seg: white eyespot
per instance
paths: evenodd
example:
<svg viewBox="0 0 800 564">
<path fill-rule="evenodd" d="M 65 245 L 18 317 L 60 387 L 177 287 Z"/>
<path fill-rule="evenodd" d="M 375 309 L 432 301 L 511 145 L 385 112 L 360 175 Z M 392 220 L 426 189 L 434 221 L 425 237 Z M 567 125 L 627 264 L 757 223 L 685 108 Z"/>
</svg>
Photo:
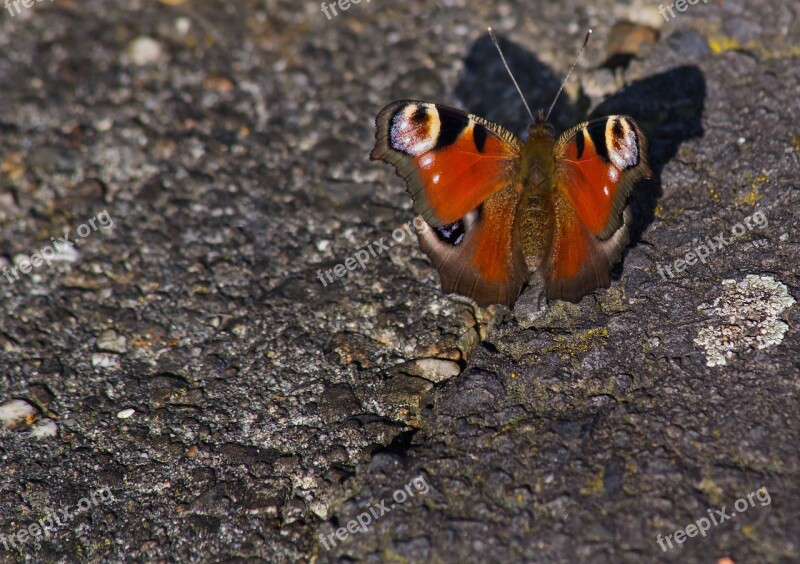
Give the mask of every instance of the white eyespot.
<svg viewBox="0 0 800 564">
<path fill-rule="evenodd" d="M 615 167 L 609 167 L 609 175 L 610 179 L 614 182 L 617 182 L 619 178 L 619 170 Z"/>
<path fill-rule="evenodd" d="M 608 186 L 604 186 L 603 191 L 606 196 L 609 196 L 610 194 Z"/>
<path fill-rule="evenodd" d="M 438 139 L 441 126 L 438 112 L 434 104 L 409 104 L 400 112 L 396 113 L 392 120 L 389 135 L 389 142 L 392 149 L 416 156 L 428 152 L 434 148 Z M 424 119 L 413 119 L 415 114 L 424 109 Z"/>
<path fill-rule="evenodd" d="M 433 163 L 434 159 L 433 155 L 427 154 L 429 155 L 424 155 L 420 160 L 420 166 L 423 168 L 427 168 Z"/>
<path fill-rule="evenodd" d="M 618 169 L 623 170 L 635 166 L 639 160 L 636 132 L 626 119 L 617 118 L 608 120 L 605 133 L 607 150 L 611 161 Z M 616 124 L 620 124 L 622 131 L 622 135 L 615 136 L 614 129 Z"/>
</svg>

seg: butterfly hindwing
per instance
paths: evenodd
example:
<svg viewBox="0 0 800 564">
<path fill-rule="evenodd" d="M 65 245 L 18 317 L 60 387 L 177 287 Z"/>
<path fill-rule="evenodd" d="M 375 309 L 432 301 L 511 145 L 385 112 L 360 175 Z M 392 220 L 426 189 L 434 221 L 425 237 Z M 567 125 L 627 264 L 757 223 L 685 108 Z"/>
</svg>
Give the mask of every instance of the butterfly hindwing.
<svg viewBox="0 0 800 564">
<path fill-rule="evenodd" d="M 476 208 L 491 195 L 503 189 L 516 175 L 519 164 L 519 139 L 500 126 L 453 108 L 437 104 L 406 100 L 401 100 L 388 105 L 379 114 L 376 120 L 376 145 L 369 157 L 373 160 L 382 160 L 394 166 L 398 175 L 405 179 L 414 203 L 414 211 L 428 223 L 436 227 L 454 223 Z"/>
<path fill-rule="evenodd" d="M 595 288 L 609 286 L 610 272 L 629 241 L 629 227 L 631 215 L 625 203 L 636 180 L 651 176 L 646 156 L 646 141 L 642 133 L 631 118 L 623 116 L 609 116 L 581 124 L 563 134 L 556 143 L 554 150 L 555 171 L 552 200 L 554 222 L 548 247 L 540 268 L 544 278 L 547 298 L 576 301 Z"/>
<path fill-rule="evenodd" d="M 461 219 L 449 225 L 423 230 L 418 235 L 421 249 L 430 257 L 432 265 L 439 271 L 443 290 L 468 296 L 481 305 L 501 303 L 512 307 L 528 278 L 528 269 L 519 242 L 516 220 L 516 211 L 521 193 L 520 187 L 511 183 L 504 189 L 488 198 L 484 203 Z"/>
</svg>

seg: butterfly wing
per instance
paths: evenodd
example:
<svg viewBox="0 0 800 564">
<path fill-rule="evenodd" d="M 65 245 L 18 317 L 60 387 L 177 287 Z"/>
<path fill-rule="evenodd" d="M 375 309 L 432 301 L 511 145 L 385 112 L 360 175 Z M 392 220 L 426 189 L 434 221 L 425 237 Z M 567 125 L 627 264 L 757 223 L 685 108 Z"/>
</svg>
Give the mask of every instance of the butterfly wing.
<svg viewBox="0 0 800 564">
<path fill-rule="evenodd" d="M 382 160 L 394 166 L 398 175 L 405 179 L 415 210 L 430 227 L 419 234 L 420 245 L 440 274 L 443 290 L 472 297 L 480 304 L 499 303 L 513 304 L 527 278 L 527 268 L 520 248 L 516 227 L 516 211 L 521 192 L 518 178 L 520 140 L 501 126 L 449 107 L 425 102 L 402 100 L 391 104 L 381 111 L 376 120 L 376 145 L 369 157 L 373 160 Z"/>
<path fill-rule="evenodd" d="M 414 203 L 414 211 L 433 227 L 452 223 L 462 218 L 492 194 L 502 189 L 516 174 L 519 164 L 520 141 L 511 133 L 497 125 L 456 109 L 436 104 L 405 100 L 391 103 L 378 114 L 376 121 L 376 145 L 369 157 L 373 160 L 382 160 L 394 166 L 398 175 L 405 179 Z"/>
<path fill-rule="evenodd" d="M 596 288 L 610 286 L 610 273 L 629 241 L 630 210 L 625 206 L 635 182 L 651 174 L 647 161 L 645 137 L 632 119 L 625 116 L 610 116 L 583 123 L 563 134 L 556 143 L 554 150 L 555 166 L 553 200 L 555 222 L 546 253 L 540 267 L 548 299 L 560 299 L 577 302 L 587 293 Z"/>
<path fill-rule="evenodd" d="M 521 192 L 519 185 L 510 184 L 462 218 L 450 225 L 430 228 L 418 233 L 420 247 L 429 257 L 433 266 L 439 271 L 443 290 L 469 296 L 481 305 L 500 303 L 512 307 L 528 278 L 528 269 L 521 247 L 515 219 Z"/>
</svg>

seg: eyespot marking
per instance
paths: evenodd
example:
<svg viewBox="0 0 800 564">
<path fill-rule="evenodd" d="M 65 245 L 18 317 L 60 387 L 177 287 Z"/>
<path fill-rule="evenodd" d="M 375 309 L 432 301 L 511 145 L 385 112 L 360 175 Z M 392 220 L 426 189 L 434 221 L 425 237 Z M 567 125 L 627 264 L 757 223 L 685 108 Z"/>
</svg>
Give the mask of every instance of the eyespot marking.
<svg viewBox="0 0 800 564">
<path fill-rule="evenodd" d="M 438 111 L 434 104 L 409 104 L 399 108 L 393 115 L 390 121 L 390 125 L 388 142 L 391 149 L 410 155 L 417 156 L 427 152 L 436 147 L 441 127 Z"/>
</svg>

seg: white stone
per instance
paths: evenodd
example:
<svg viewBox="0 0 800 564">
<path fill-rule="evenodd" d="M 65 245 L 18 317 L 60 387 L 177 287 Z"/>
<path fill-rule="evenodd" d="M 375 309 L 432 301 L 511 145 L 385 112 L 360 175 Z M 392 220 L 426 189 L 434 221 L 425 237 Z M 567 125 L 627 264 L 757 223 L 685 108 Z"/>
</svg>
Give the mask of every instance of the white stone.
<svg viewBox="0 0 800 564">
<path fill-rule="evenodd" d="M 458 375 L 461 371 L 459 365 L 452 361 L 431 358 L 429 359 L 423 359 L 415 361 L 414 368 L 411 372 L 416 375 L 436 383 L 438 383 Z"/>
<path fill-rule="evenodd" d="M 23 400 L 19 399 L 12 399 L 0 404 L 0 423 L 6 428 L 12 428 L 23 422 L 28 423 L 34 418 L 37 412 L 35 407 Z"/>
<path fill-rule="evenodd" d="M 31 431 L 31 437 L 40 438 L 56 437 L 58 433 L 58 427 L 53 419 L 45 418 L 37 422 L 33 427 Z"/>
<path fill-rule="evenodd" d="M 163 49 L 161 43 L 150 37 L 144 36 L 140 36 L 131 42 L 128 47 L 126 53 L 132 63 L 138 66 L 143 66 L 157 62 L 163 57 Z"/>
<path fill-rule="evenodd" d="M 117 353 L 123 353 L 127 352 L 127 341 L 126 337 L 117 333 L 113 330 L 105 330 L 98 335 L 97 340 L 97 348 L 101 351 Z"/>
</svg>

